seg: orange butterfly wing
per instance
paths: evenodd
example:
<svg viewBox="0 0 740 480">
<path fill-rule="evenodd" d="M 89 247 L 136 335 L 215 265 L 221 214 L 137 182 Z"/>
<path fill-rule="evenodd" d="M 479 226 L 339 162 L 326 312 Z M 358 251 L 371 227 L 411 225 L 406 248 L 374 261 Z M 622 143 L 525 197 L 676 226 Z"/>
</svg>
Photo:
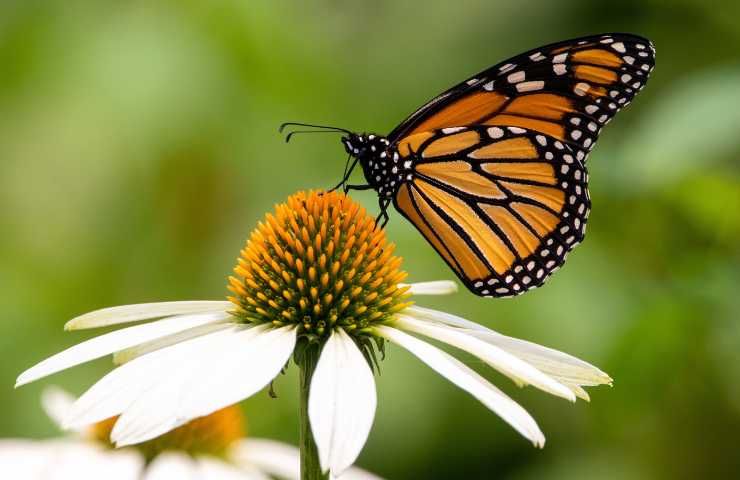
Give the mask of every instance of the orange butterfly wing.
<svg viewBox="0 0 740 480">
<path fill-rule="evenodd" d="M 514 126 L 525 128 L 551 136 L 570 145 L 582 161 L 593 147 L 602 128 L 622 108 L 630 103 L 634 97 L 644 86 L 655 63 L 654 48 L 650 41 L 638 36 L 626 34 L 607 34 L 557 43 L 530 51 L 483 71 L 440 95 L 423 106 L 398 126 L 388 137 L 391 143 L 398 143 L 415 134 L 450 127 L 471 125 Z"/>
<path fill-rule="evenodd" d="M 603 126 L 643 88 L 654 65 L 654 48 L 647 39 L 629 34 L 606 34 L 561 42 L 532 50 L 488 69 L 433 98 L 401 123 L 388 137 L 402 159 L 413 164 L 413 175 L 399 187 L 393 205 L 420 231 L 472 292 L 484 296 L 512 296 L 541 285 L 550 274 L 562 265 L 568 252 L 583 239 L 590 205 L 585 161 Z"/>
<path fill-rule="evenodd" d="M 408 140 L 421 140 L 413 150 L 416 159 L 412 178 L 401 186 L 394 200 L 394 205 L 424 236 L 470 289 L 478 295 L 499 297 L 515 295 L 538 286 L 565 261 L 567 253 L 583 239 L 590 203 L 588 195 L 586 170 L 571 148 L 557 139 L 520 127 L 477 126 L 468 128 L 453 128 L 413 135 Z M 404 143 L 403 147 L 412 148 L 411 143 Z"/>
</svg>

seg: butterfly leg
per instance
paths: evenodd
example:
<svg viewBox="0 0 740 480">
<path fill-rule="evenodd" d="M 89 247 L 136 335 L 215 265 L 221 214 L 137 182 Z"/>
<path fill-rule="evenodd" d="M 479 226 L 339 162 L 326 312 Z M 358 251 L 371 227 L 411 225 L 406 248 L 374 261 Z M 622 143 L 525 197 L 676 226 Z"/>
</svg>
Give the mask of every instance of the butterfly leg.
<svg viewBox="0 0 740 480">
<path fill-rule="evenodd" d="M 356 166 L 358 162 L 358 160 L 356 157 L 350 166 L 349 162 L 350 158 L 349 157 L 345 166 L 345 170 L 341 182 L 334 187 L 327 191 L 332 192 L 339 189 L 340 187 L 344 187 L 350 176 L 352 172 Z M 345 192 L 346 194 L 346 187 Z"/>
<path fill-rule="evenodd" d="M 360 191 L 372 189 L 373 187 L 374 186 L 368 184 L 362 185 L 355 185 L 345 184 L 343 189 L 345 194 L 352 190 L 356 190 Z"/>
<path fill-rule="evenodd" d="M 376 226 L 380 225 L 380 229 L 384 229 L 389 221 L 389 216 L 387 212 L 388 208 L 390 204 L 390 200 L 385 198 L 379 199 L 380 213 L 376 218 Z"/>
</svg>

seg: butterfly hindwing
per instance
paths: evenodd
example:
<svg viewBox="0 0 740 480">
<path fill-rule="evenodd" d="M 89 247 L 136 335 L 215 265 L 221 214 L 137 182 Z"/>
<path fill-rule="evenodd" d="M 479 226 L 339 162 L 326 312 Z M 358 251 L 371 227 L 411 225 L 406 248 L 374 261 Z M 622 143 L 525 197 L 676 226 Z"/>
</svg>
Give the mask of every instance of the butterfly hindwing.
<svg viewBox="0 0 740 480">
<path fill-rule="evenodd" d="M 398 143 L 415 134 L 462 125 L 482 125 L 517 126 L 548 135 L 568 144 L 576 153 L 581 152 L 582 161 L 593 146 L 602 127 L 641 90 L 654 66 L 654 48 L 646 38 L 628 34 L 605 34 L 566 41 L 535 49 L 507 60 L 476 75 L 443 93 L 420 108 L 397 127 L 388 137 L 392 143 Z"/>
<path fill-rule="evenodd" d="M 538 286 L 563 263 L 567 254 L 583 237 L 590 204 L 588 195 L 586 169 L 572 148 L 558 139 L 536 131 L 514 126 L 449 127 L 415 134 L 398 146 L 403 159 L 413 160 L 413 176 L 399 188 L 393 204 L 426 238 L 469 288 L 477 295 L 499 297 L 515 295 Z"/>
</svg>

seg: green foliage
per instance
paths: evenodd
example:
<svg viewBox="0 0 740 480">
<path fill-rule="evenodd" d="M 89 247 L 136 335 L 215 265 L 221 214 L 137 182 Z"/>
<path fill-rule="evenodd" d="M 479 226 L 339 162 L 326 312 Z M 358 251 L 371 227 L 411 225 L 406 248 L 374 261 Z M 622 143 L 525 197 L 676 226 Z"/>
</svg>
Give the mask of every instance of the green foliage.
<svg viewBox="0 0 740 480">
<path fill-rule="evenodd" d="M 536 416 L 549 441 L 539 452 L 478 403 L 390 345 L 378 381 L 378 417 L 359 464 L 390 478 L 634 479 L 731 478 L 738 475 L 740 308 L 740 166 L 740 87 L 740 27 L 734 2 L 523 2 L 328 2 L 191 1 L 138 2 L 34 0 L 0 4 L 0 264 L 3 318 L 0 323 L 1 436 L 48 436 L 55 433 L 37 405 L 42 383 L 11 391 L 15 376 L 27 366 L 93 333 L 63 333 L 62 324 L 79 313 L 111 305 L 163 300 L 224 298 L 226 278 L 244 241 L 262 215 L 295 190 L 335 185 L 345 163 L 339 139 L 321 135 L 300 137 L 287 146 L 276 129 L 283 120 L 334 124 L 357 130 L 387 132 L 417 105 L 458 81 L 506 57 L 548 42 L 598 31 L 633 31 L 655 40 L 658 64 L 648 88 L 605 129 L 589 160 L 593 205 L 586 239 L 545 287 L 512 300 L 484 300 L 463 292 L 448 298 L 419 299 L 421 304 L 450 311 L 501 331 L 573 353 L 599 366 L 616 380 L 613 388 L 590 389 L 592 402 L 573 405 L 514 384 L 473 363 Z M 245 402 L 250 434 L 298 443 L 296 367 L 275 381 L 281 398 L 272 400 L 266 392 Z M 452 278 L 452 273 L 401 215 L 392 215 L 388 233 L 413 281 Z M 79 393 L 112 365 L 102 360 L 47 379 Z M 373 212 L 377 199 L 368 192 L 355 195 Z"/>
</svg>

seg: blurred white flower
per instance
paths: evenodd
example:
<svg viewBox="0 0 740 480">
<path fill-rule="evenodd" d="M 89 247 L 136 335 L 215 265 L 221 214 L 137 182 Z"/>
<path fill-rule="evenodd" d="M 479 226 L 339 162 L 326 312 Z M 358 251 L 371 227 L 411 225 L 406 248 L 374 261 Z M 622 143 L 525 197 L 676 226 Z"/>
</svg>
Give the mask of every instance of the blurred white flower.
<svg viewBox="0 0 740 480">
<path fill-rule="evenodd" d="M 242 400 L 261 390 L 280 373 L 292 356 L 298 357 L 309 348 L 322 348 L 310 384 L 308 414 L 322 469 L 338 476 L 354 463 L 367 439 L 375 415 L 376 393 L 372 368 L 378 347 L 383 353 L 386 340 L 403 347 L 447 379 L 475 397 L 538 447 L 546 440 L 533 418 L 520 406 L 475 371 L 418 336 L 437 340 L 472 354 L 521 385 L 531 385 L 564 399 L 589 398 L 582 387 L 610 383 L 610 378 L 594 366 L 563 353 L 525 341 L 508 337 L 454 315 L 410 305 L 408 294 L 446 294 L 457 290 L 452 281 L 402 285 L 405 273 L 398 270 L 401 260 L 392 256 L 393 246 L 386 244 L 384 234 L 357 204 L 340 194 L 296 194 L 261 223 L 242 252 L 229 287 L 234 294 L 229 301 L 187 301 L 120 306 L 87 313 L 68 322 L 65 329 L 73 330 L 149 321 L 93 338 L 51 357 L 21 374 L 16 385 L 22 385 L 81 363 L 110 354 L 120 366 L 101 379 L 77 400 L 63 423 L 69 428 L 76 428 L 120 415 L 110 436 L 118 447 L 147 441 L 188 422 Z"/>
<path fill-rule="evenodd" d="M 22 480 L 99 480 L 103 478 L 111 480 L 241 480 L 300 479 L 298 449 L 285 443 L 260 438 L 243 438 L 242 414 L 238 406 L 234 406 L 198 420 L 196 425 L 187 424 L 164 437 L 135 446 L 115 449 L 105 439 L 113 423 L 108 421 L 76 430 L 64 437 L 46 440 L 0 439 L 0 467 L 3 479 Z M 42 404 L 47 414 L 58 426 L 75 401 L 74 397 L 59 388 L 49 387 L 44 391 Z M 338 480 L 381 480 L 378 476 L 354 467 L 347 470 Z"/>
</svg>

